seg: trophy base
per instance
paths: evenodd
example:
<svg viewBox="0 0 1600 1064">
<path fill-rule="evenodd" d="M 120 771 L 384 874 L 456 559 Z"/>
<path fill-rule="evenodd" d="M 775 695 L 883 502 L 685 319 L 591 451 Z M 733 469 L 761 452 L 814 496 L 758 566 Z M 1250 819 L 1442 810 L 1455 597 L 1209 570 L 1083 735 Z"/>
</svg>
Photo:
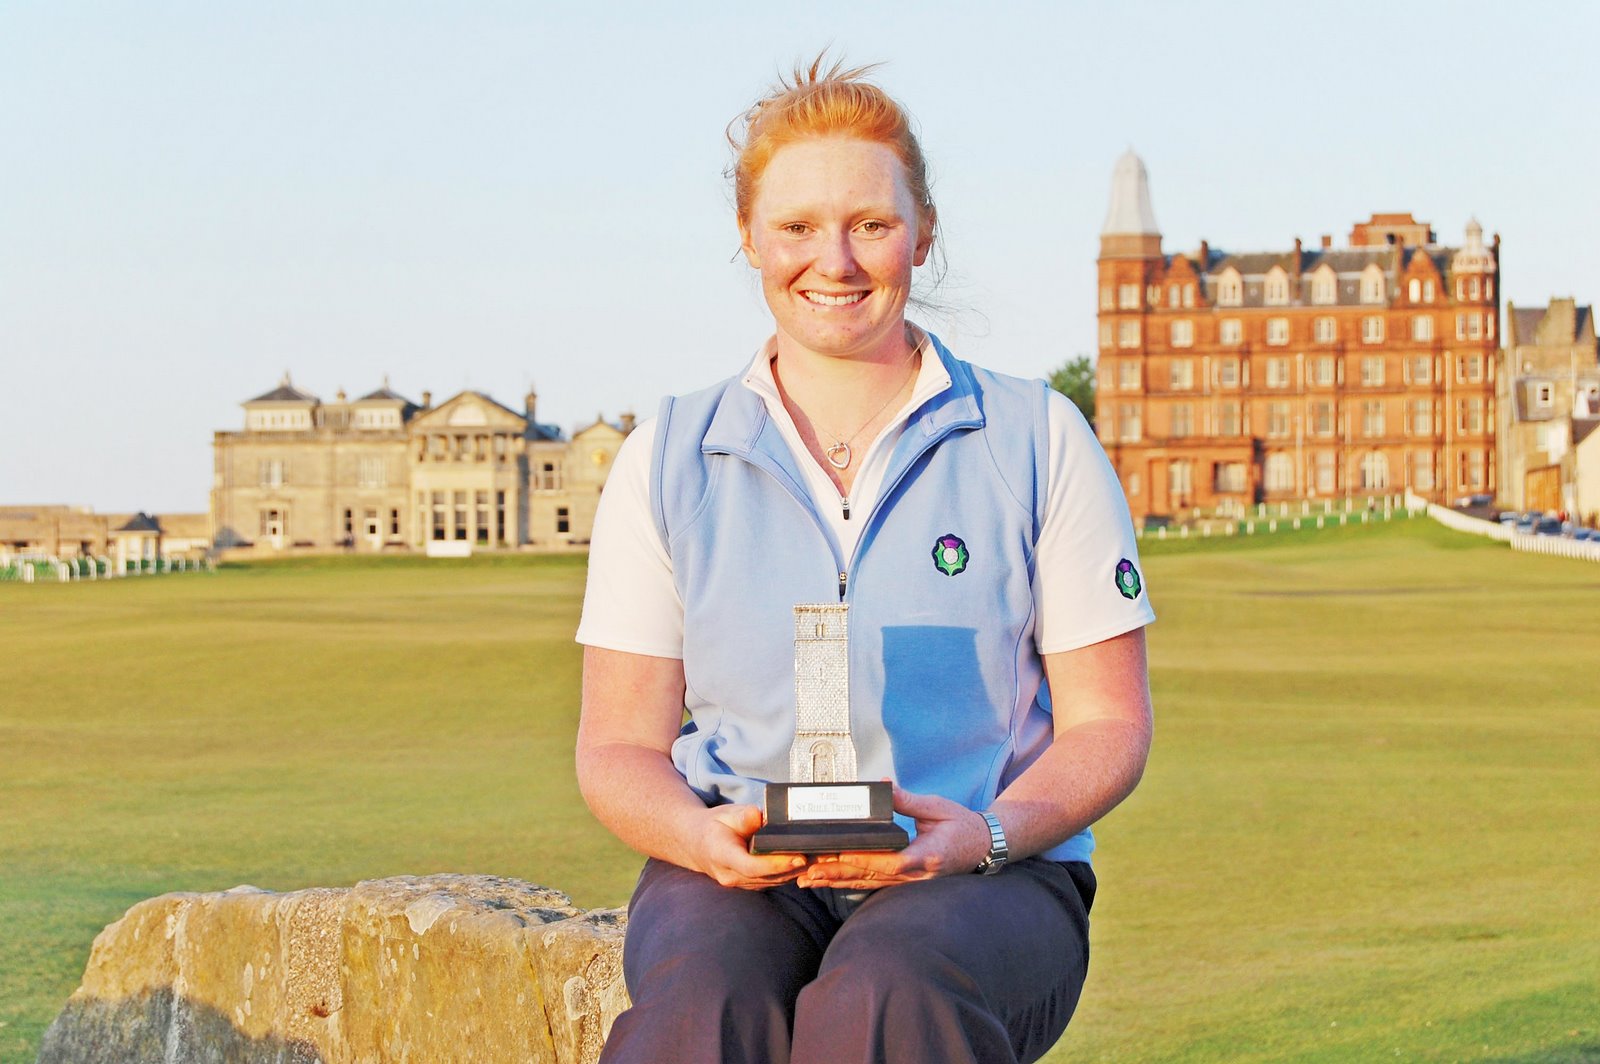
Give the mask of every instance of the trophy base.
<svg viewBox="0 0 1600 1064">
<path fill-rule="evenodd" d="M 750 852 L 757 854 L 793 853 L 811 855 L 869 851 L 897 851 L 909 845 L 909 836 L 893 819 L 892 788 L 888 782 L 854 783 L 776 783 L 766 786 L 766 823 L 750 838 Z"/>
</svg>

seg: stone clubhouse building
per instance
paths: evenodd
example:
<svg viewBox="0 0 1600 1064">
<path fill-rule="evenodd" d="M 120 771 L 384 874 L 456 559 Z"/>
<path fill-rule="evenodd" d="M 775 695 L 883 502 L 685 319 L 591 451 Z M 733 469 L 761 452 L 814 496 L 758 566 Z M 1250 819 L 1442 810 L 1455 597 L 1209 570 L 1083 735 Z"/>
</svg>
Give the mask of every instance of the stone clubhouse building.
<svg viewBox="0 0 1600 1064">
<path fill-rule="evenodd" d="M 477 391 L 464 391 L 435 406 L 425 390 L 418 404 L 384 386 L 353 400 L 340 391 L 330 403 L 294 385 L 287 374 L 277 387 L 244 402 L 244 428 L 218 431 L 213 436 L 214 473 L 210 509 L 214 545 L 218 549 L 267 553 L 299 550 L 402 551 L 455 554 L 485 549 L 551 549 L 588 543 L 600 492 L 618 449 L 633 425 L 632 414 L 613 424 L 599 418 L 568 438 L 558 427 L 536 421 L 536 393 L 529 392 L 520 411 Z"/>
</svg>

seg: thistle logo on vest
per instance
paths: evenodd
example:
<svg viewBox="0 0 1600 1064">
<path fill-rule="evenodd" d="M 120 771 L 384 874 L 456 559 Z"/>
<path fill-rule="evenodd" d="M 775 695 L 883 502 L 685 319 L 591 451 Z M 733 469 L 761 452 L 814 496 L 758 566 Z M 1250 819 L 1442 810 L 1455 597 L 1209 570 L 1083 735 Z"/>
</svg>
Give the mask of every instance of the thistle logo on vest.
<svg viewBox="0 0 1600 1064">
<path fill-rule="evenodd" d="M 936 569 L 947 576 L 955 576 L 966 570 L 969 559 L 969 552 L 963 540 L 952 533 L 939 537 L 932 550 L 932 556 Z"/>
<path fill-rule="evenodd" d="M 1137 598 L 1142 589 L 1142 583 L 1138 571 L 1131 561 L 1125 558 L 1117 563 L 1114 578 L 1117 587 L 1122 596 L 1131 600 Z"/>
</svg>

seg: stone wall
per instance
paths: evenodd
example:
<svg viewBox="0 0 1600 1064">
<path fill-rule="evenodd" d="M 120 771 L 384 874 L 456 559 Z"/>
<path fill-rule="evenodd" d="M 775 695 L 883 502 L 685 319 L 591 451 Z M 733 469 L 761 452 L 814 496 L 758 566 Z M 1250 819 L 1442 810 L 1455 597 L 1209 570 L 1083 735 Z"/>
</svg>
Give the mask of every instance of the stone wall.
<svg viewBox="0 0 1600 1064">
<path fill-rule="evenodd" d="M 620 972 L 624 910 L 579 910 L 559 891 L 490 876 L 437 875 L 367 881 L 350 888 L 273 893 L 246 886 L 216 894 L 170 894 L 141 902 L 96 938 L 82 983 L 44 1036 L 38 1064 L 349 1064 L 458 1061 L 581 1064 L 594 1061 L 616 1015 L 628 1004 Z"/>
</svg>

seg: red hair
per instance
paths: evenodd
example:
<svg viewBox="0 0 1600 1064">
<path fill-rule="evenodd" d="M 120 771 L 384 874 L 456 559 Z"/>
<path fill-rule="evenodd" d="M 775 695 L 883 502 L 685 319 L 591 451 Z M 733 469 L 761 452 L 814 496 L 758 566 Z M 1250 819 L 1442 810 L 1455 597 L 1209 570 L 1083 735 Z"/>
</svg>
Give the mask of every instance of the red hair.
<svg viewBox="0 0 1600 1064">
<path fill-rule="evenodd" d="M 842 60 L 824 72 L 825 52 L 806 67 L 797 64 L 790 79 L 781 78 L 773 90 L 730 124 L 727 135 L 736 157 L 729 171 L 734 183 L 736 213 L 740 223 L 748 223 L 760 178 L 774 154 L 785 145 L 809 138 L 835 136 L 880 143 L 890 148 L 902 162 L 908 187 L 916 205 L 924 234 L 933 230 L 936 214 L 929 188 L 927 164 L 907 111 L 878 86 L 864 79 L 876 65 L 845 69 Z"/>
</svg>

